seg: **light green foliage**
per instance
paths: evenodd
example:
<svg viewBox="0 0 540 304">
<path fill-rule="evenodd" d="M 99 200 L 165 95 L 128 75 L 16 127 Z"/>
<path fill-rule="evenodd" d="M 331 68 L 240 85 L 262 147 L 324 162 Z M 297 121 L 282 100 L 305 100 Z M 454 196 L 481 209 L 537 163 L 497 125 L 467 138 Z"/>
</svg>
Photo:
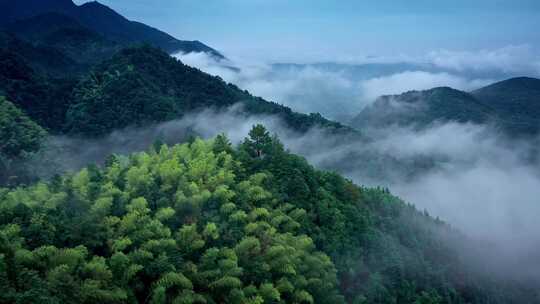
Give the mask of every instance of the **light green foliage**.
<svg viewBox="0 0 540 304">
<path fill-rule="evenodd" d="M 189 145 L 163 146 L 159 152 L 132 154 L 127 164 L 112 162 L 104 169 L 88 168 L 65 178 L 56 187 L 43 183 L 1 194 L 0 208 L 14 217 L 2 217 L 0 224 L 0 265 L 11 275 L 1 278 L 11 292 L 3 296 L 14 301 L 25 296 L 18 289 L 18 281 L 29 275 L 39 282 L 32 288 L 45 288 L 42 296 L 53 302 L 72 303 L 136 302 L 167 303 L 277 303 L 311 299 L 316 292 L 327 294 L 316 302 L 331 303 L 338 299 L 336 271 L 328 257 L 316 249 L 311 239 L 294 231 L 299 225 L 289 214 L 302 212 L 279 201 L 265 187 L 268 177 L 261 172 L 238 181 L 234 170 L 239 165 L 223 144 L 223 138 L 217 151 L 213 141 L 196 140 Z M 19 210 L 31 215 L 31 221 L 17 226 Z M 35 226 L 44 230 L 35 234 Z M 326 284 L 313 284 L 322 279 Z"/>
<path fill-rule="evenodd" d="M 473 275 L 466 271 L 453 252 L 438 238 L 443 233 L 452 235 L 447 226 L 399 200 L 384 189 L 360 188 L 335 173 L 317 171 L 303 159 L 287 152 L 276 137 L 271 138 L 263 126 L 257 126 L 237 149 L 232 148 L 224 134 L 212 141 L 193 140 L 190 144 L 166 146 L 125 157 L 112 157 L 103 170 L 91 166 L 77 173 L 27 187 L 0 191 L 0 303 L 352 303 L 424 304 L 455 303 L 522 303 L 521 298 L 508 302 L 503 296 L 492 297 L 494 290 L 483 291 Z M 255 153 L 250 143 L 259 142 L 262 153 Z M 502 291 L 508 285 L 485 285 Z"/>
<path fill-rule="evenodd" d="M 2 96 L 0 96 L 0 137 L 2 141 L 0 144 L 0 156 L 10 158 L 14 158 L 22 156 L 26 153 L 31 153 L 38 150 L 45 134 L 45 131 L 24 114 L 21 110 L 15 107 L 12 103 L 8 101 Z"/>
<path fill-rule="evenodd" d="M 4 185 L 23 181 L 26 175 L 25 168 L 21 168 L 20 164 L 16 166 L 12 164 L 16 162 L 27 159 L 33 154 L 37 152 L 41 147 L 46 134 L 45 130 L 43 129 L 13 104 L 5 99 L 3 96 L 0 96 L 0 185 Z"/>
</svg>

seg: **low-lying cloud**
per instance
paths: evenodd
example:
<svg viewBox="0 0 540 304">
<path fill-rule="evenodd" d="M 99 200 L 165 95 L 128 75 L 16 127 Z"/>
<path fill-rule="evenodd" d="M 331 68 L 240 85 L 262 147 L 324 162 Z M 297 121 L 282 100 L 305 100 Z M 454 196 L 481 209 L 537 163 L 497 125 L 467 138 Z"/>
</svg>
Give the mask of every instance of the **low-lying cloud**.
<svg viewBox="0 0 540 304">
<path fill-rule="evenodd" d="M 540 76 L 540 56 L 537 50 L 528 45 L 512 45 L 496 49 L 486 49 L 474 51 L 460 51 L 442 50 L 431 52 L 428 56 L 428 60 L 438 67 L 463 72 L 471 71 L 501 73 L 509 75 L 527 76 Z"/>
<path fill-rule="evenodd" d="M 198 68 L 210 74 L 219 76 L 228 82 L 233 83 L 255 95 L 290 107 L 296 111 L 307 113 L 319 112 L 333 119 L 340 119 L 359 112 L 364 106 L 363 97 L 357 83 L 347 77 L 340 71 L 331 71 L 311 66 L 293 66 L 277 69 L 272 65 L 260 63 L 217 62 L 212 58 L 201 53 L 195 54 L 177 55 L 177 57 L 184 63 Z M 230 66 L 234 66 L 239 69 L 231 69 Z"/>
<path fill-rule="evenodd" d="M 228 82 L 233 83 L 257 96 L 288 106 L 297 111 L 307 113 L 318 112 L 329 118 L 346 122 L 381 95 L 398 94 L 412 90 L 424 90 L 444 86 L 466 91 L 471 91 L 500 80 L 516 76 L 540 76 L 540 59 L 529 46 L 511 46 L 494 50 L 481 50 L 476 52 L 440 50 L 421 57 L 399 57 L 399 61 L 393 61 L 386 58 L 370 58 L 362 62 L 299 64 L 269 64 L 258 62 L 247 62 L 238 60 L 220 61 L 203 53 L 177 54 L 176 57 L 186 64 L 200 69 L 208 73 L 219 76 Z"/>
<path fill-rule="evenodd" d="M 398 94 L 412 90 L 426 90 L 437 87 L 450 87 L 466 91 L 470 91 L 488 85 L 494 81 L 491 79 L 469 79 L 454 75 L 446 72 L 434 73 L 423 71 L 407 71 L 386 76 L 369 79 L 360 83 L 360 88 L 366 100 L 371 101 L 382 95 L 391 95 Z"/>
<path fill-rule="evenodd" d="M 369 133 L 371 141 L 358 140 L 354 141 L 330 134 L 326 130 L 315 128 L 304 134 L 300 134 L 287 128 L 279 118 L 272 116 L 247 116 L 239 105 L 220 112 L 209 110 L 188 114 L 184 118 L 144 128 L 129 128 L 114 132 L 100 140 L 85 140 L 66 137 L 52 137 L 44 157 L 48 159 L 58 159 L 61 166 L 54 168 L 61 171 L 78 169 L 89 163 L 102 161 L 112 153 L 125 154 L 145 149 L 158 139 L 171 144 L 183 141 L 195 134 L 208 139 L 224 131 L 237 144 L 244 138 L 255 123 L 262 123 L 272 132 L 278 134 L 288 149 L 306 157 L 312 164 L 320 168 L 339 171 L 360 185 L 389 187 L 395 194 L 436 216 L 446 220 L 472 237 L 518 251 L 515 256 L 525 255 L 538 250 L 540 239 L 537 232 L 540 228 L 536 215 L 540 214 L 540 167 L 528 160 L 534 144 L 510 142 L 500 137 L 486 126 L 452 123 L 436 125 L 429 129 L 420 131 L 404 128 L 391 127 Z M 49 168 L 40 168 L 47 173 Z M 421 164 L 417 160 L 428 161 Z"/>
</svg>

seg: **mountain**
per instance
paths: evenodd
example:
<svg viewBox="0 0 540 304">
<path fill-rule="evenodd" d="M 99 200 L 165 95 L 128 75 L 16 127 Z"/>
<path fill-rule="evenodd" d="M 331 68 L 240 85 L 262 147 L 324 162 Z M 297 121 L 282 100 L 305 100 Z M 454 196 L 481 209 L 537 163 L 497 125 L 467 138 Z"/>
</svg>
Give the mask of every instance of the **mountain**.
<svg viewBox="0 0 540 304">
<path fill-rule="evenodd" d="M 514 78 L 496 83 L 472 92 L 477 99 L 494 110 L 499 120 L 514 134 L 537 134 L 540 130 L 540 79 L 523 77 L 518 78 Z"/>
<path fill-rule="evenodd" d="M 72 73 L 76 68 L 77 62 L 64 54 L 60 50 L 46 46 L 38 45 L 34 45 L 18 38 L 13 34 L 8 32 L 0 31 L 0 49 L 4 56 L 10 53 L 12 57 L 16 57 L 25 64 L 40 72 L 57 75 L 61 75 L 67 73 Z M 8 70 L 7 65 L 1 69 L 4 70 Z"/>
<path fill-rule="evenodd" d="M 369 128 L 381 128 L 393 125 L 413 127 L 417 129 L 425 128 L 436 122 L 450 122 L 448 121 L 483 123 L 489 119 L 493 112 L 491 108 L 476 99 L 475 97 L 468 93 L 446 87 L 441 87 L 423 91 L 412 91 L 397 95 L 383 96 L 379 98 L 372 104 L 366 107 L 359 115 L 355 117 L 351 124 L 356 128 L 360 129 Z"/>
<path fill-rule="evenodd" d="M 89 2 L 82 5 L 78 6 L 70 0 L 0 0 L 0 26 L 14 27 L 11 23 L 49 13 L 61 13 L 73 19 L 85 27 L 102 35 L 109 40 L 117 42 L 124 45 L 143 43 L 149 43 L 170 53 L 185 52 L 206 52 L 218 58 L 224 58 L 220 53 L 198 41 L 185 41 L 179 40 L 159 30 L 138 22 L 128 20 L 110 8 L 97 2 Z"/>
<path fill-rule="evenodd" d="M 367 107 L 352 120 L 351 125 L 357 129 L 387 127 L 393 125 L 413 127 L 418 129 L 426 128 L 437 122 L 469 122 L 479 124 L 491 124 L 510 136 L 525 137 L 540 133 L 540 79 L 522 77 L 505 80 L 469 93 L 449 88 L 436 88 L 424 91 L 413 91 L 404 93 L 400 95 L 383 96 Z"/>
<path fill-rule="evenodd" d="M 531 303 L 526 296 L 510 284 L 484 284 L 480 277 L 460 262 L 459 255 L 441 240 L 441 234 L 462 239 L 446 225 L 391 195 L 387 190 L 359 187 L 337 174 L 315 170 L 302 158 L 286 151 L 278 138 L 272 138 L 261 125 L 254 127 L 242 144 L 235 149 L 224 135 L 209 141 L 195 140 L 191 143 L 172 146 L 161 145 L 148 152 L 137 153 L 128 157 L 112 156 L 103 168 L 91 166 L 73 174 L 57 177 L 51 181 L 11 190 L 0 189 L 0 303 L 6 303 L 382 303 Z"/>
<path fill-rule="evenodd" d="M 31 44 L 16 37 L 10 33 L 0 33 L 0 81 L 0 94 L 5 96 L 37 122 L 53 133 L 67 133 L 99 136 L 124 127 L 164 121 L 177 118 L 191 111 L 211 108 L 222 109 L 241 103 L 246 114 L 276 115 L 295 131 L 304 132 L 317 125 L 331 130 L 347 132 L 353 131 L 338 123 L 330 121 L 317 114 L 301 114 L 281 105 L 255 97 L 218 77 L 211 76 L 197 69 L 185 65 L 161 50 L 150 46 L 124 48 L 113 56 L 90 69 L 86 67 L 90 62 L 99 60 L 92 57 L 102 53 L 87 51 L 89 57 L 83 64 L 67 55 L 78 48 L 70 49 L 67 45 L 92 43 L 85 37 L 93 37 L 99 42 L 104 42 L 101 38 L 76 29 L 71 33 L 78 39 L 69 39 L 69 35 L 58 35 L 53 27 L 51 36 L 60 38 L 46 41 L 58 41 L 58 46 Z M 45 37 L 50 35 L 20 30 L 21 35 Z M 50 15 L 45 18 L 63 19 L 64 25 L 73 21 L 59 15 Z M 36 20 L 43 20 L 43 15 Z"/>
<path fill-rule="evenodd" d="M 231 84 L 227 84 L 221 78 L 209 75 L 184 64 L 160 50 L 147 46 L 124 49 L 113 57 L 94 68 L 78 85 L 74 90 L 73 101 L 67 113 L 65 131 L 71 133 L 90 135 L 103 135 L 113 130 L 133 125 L 164 121 L 179 117 L 191 111 L 211 108 L 224 109 L 238 103 L 243 104 L 246 114 L 258 114 L 275 115 L 283 119 L 286 124 L 296 131 L 305 132 L 314 126 L 318 126 L 344 131 L 349 129 L 339 124 L 328 120 L 317 114 L 306 115 L 294 112 L 289 108 L 255 97 Z"/>
<path fill-rule="evenodd" d="M 59 128 L 58 122 L 62 122 L 65 116 L 66 108 L 71 92 L 78 79 L 70 77 L 50 77 L 49 74 L 62 75 L 73 72 L 72 68 L 77 67 L 76 63 L 57 50 L 45 47 L 36 47 L 18 39 L 10 34 L 0 33 L 0 96 L 4 96 L 22 110 L 35 121 L 47 129 L 55 129 Z"/>
<path fill-rule="evenodd" d="M 92 65 L 100 62 L 110 57 L 121 49 L 122 45 L 106 38 L 102 35 L 82 25 L 75 19 L 59 13 L 47 13 L 41 15 L 13 22 L 5 26 L 5 30 L 20 39 L 36 47 L 42 48 L 53 49 L 63 54 L 66 58 L 81 66 L 78 70 L 88 69 Z M 29 58 L 37 59 L 33 56 Z"/>
</svg>

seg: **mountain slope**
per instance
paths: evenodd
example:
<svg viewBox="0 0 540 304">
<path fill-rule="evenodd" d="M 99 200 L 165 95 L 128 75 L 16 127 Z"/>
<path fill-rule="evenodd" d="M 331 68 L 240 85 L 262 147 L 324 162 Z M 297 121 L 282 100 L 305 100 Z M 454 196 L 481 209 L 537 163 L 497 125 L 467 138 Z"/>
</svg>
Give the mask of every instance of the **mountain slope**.
<svg viewBox="0 0 540 304">
<path fill-rule="evenodd" d="M 185 65 L 176 59 L 157 49 L 148 46 L 124 49 L 112 58 L 100 64 L 80 82 L 74 91 L 73 102 L 67 114 L 65 132 L 92 135 L 103 135 L 113 130 L 129 126 L 163 121 L 178 118 L 191 111 L 211 108 L 222 109 L 240 103 L 244 106 L 244 111 L 249 114 L 257 114 L 276 115 L 296 131 L 304 132 L 315 126 L 319 126 L 337 130 L 349 129 L 337 123 L 329 121 L 316 114 L 307 115 L 294 112 L 289 108 L 254 97 L 217 77 L 209 75 L 197 69 Z"/>
<path fill-rule="evenodd" d="M 336 174 L 316 170 L 300 157 L 286 152 L 278 140 L 257 125 L 237 150 L 222 135 L 210 141 L 195 140 L 191 143 L 169 147 L 164 145 L 155 150 L 126 157 L 112 156 L 104 169 L 91 166 L 75 174 L 57 178 L 52 181 L 10 191 L 0 190 L 0 303 L 28 302 L 28 298 L 45 303 L 169 303 L 173 301 L 193 303 L 345 303 L 424 303 L 521 303 L 523 293 L 494 293 L 507 290 L 507 285 L 484 285 L 459 262 L 458 255 L 440 240 L 440 232 L 455 235 L 443 222 L 434 220 L 389 194 L 386 190 L 360 188 Z"/>
<path fill-rule="evenodd" d="M 63 75 L 61 74 L 71 73 L 77 69 L 77 63 L 72 59 L 57 49 L 46 46 L 34 45 L 18 38 L 11 33 L 0 31 L 0 49 L 4 53 L 10 53 L 19 58 L 34 69 L 46 74 Z M 7 69 L 7 67 L 2 68 Z"/>
<path fill-rule="evenodd" d="M 370 128 L 381 128 L 393 125 L 413 127 L 417 129 L 425 128 L 436 122 L 450 122 L 448 121 L 483 123 L 488 121 L 493 111 L 490 107 L 480 102 L 473 96 L 465 92 L 460 91 L 445 87 L 422 91 L 412 91 L 399 95 L 383 96 L 378 99 L 372 104 L 366 107 L 351 123 L 354 127 L 359 129 Z"/>
<path fill-rule="evenodd" d="M 170 53 L 183 52 L 206 52 L 218 58 L 224 58 L 220 53 L 198 41 L 181 41 L 161 31 L 141 23 L 128 20 L 108 7 L 97 2 L 89 2 L 79 6 L 75 5 L 71 0 L 20 0 L 16 1 L 8 0 L 0 0 L 0 15 L 1 25 L 5 26 L 12 22 L 33 17 L 47 13 L 55 12 L 64 14 L 74 19 L 85 27 L 98 33 L 111 40 L 124 44 L 145 43 L 149 43 Z"/>
<path fill-rule="evenodd" d="M 6 34 L 0 33 L 0 37 L 8 37 L 0 40 L 0 96 L 6 97 L 35 121 L 45 128 L 55 130 L 59 129 L 63 124 L 71 91 L 76 82 L 74 78 L 52 78 L 41 71 L 62 75 L 77 64 L 56 50 L 48 48 L 35 47 Z"/>
<path fill-rule="evenodd" d="M 426 128 L 437 122 L 448 122 L 452 121 L 462 123 L 469 122 L 479 124 L 491 124 L 509 136 L 525 137 L 540 133 L 540 79 L 522 77 L 509 79 L 468 93 L 448 88 L 436 88 L 424 91 L 415 91 L 404 93 L 400 95 L 383 96 L 367 107 L 351 121 L 352 126 L 359 129 L 387 127 L 393 125 L 412 127 L 419 129 Z"/>
<path fill-rule="evenodd" d="M 491 107 L 495 112 L 501 123 L 505 124 L 512 134 L 537 134 L 540 130 L 540 79 L 532 78 L 522 77 L 520 78 L 514 78 L 500 82 L 491 85 L 472 92 L 475 97 L 487 106 Z"/>
<path fill-rule="evenodd" d="M 19 38 L 36 47 L 47 48 L 56 50 L 64 55 L 75 63 L 81 65 L 80 70 L 86 69 L 90 66 L 110 57 L 122 48 L 122 45 L 105 38 L 104 36 L 85 27 L 76 20 L 63 14 L 55 13 L 48 13 L 25 19 L 16 21 L 5 26 L 5 30 L 15 35 Z"/>
</svg>

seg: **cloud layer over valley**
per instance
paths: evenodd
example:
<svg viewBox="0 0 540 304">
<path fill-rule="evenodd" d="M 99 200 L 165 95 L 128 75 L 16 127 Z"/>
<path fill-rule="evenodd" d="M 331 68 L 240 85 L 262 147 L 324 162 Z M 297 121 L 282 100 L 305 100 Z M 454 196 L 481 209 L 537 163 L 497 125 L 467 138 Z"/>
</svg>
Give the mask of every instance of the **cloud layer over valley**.
<svg viewBox="0 0 540 304">
<path fill-rule="evenodd" d="M 208 73 L 219 76 L 228 82 L 233 83 L 257 96 L 283 104 L 303 113 L 318 112 L 329 118 L 345 122 L 381 95 L 396 94 L 411 90 L 424 90 L 442 86 L 448 86 L 459 90 L 470 91 L 500 80 L 524 75 L 533 76 L 540 76 L 540 57 L 534 49 L 526 45 L 519 45 L 490 50 L 462 51 L 438 50 L 421 57 L 399 56 L 391 58 L 381 57 L 365 57 L 357 59 L 346 59 L 333 62 L 293 64 L 270 64 L 259 62 L 248 62 L 240 60 L 218 61 L 202 53 L 179 54 L 175 56 L 186 64 L 196 67 Z"/>
</svg>

